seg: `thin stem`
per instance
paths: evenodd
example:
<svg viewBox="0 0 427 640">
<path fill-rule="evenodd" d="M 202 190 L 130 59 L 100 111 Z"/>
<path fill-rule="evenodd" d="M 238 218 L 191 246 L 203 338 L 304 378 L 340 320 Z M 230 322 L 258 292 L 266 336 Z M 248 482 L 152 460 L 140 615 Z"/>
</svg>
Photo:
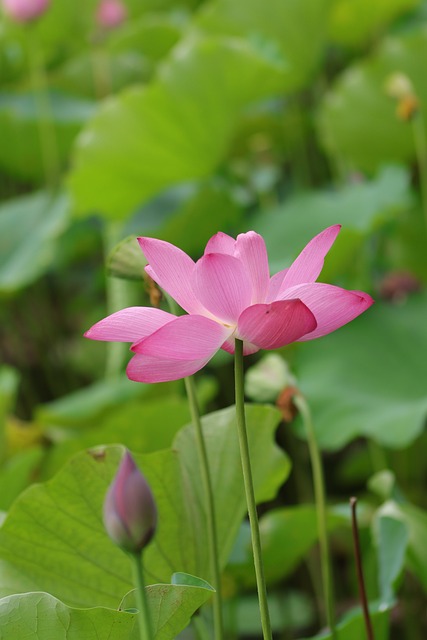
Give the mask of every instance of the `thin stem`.
<svg viewBox="0 0 427 640">
<path fill-rule="evenodd" d="M 359 532 L 358 530 L 356 509 L 357 507 L 357 498 L 353 496 L 350 500 L 352 524 L 353 543 L 354 547 L 359 593 L 359 595 L 362 607 L 366 632 L 367 640 L 374 640 L 374 636 L 369 611 L 366 592 L 361 557 Z"/>
<path fill-rule="evenodd" d="M 313 481 L 317 515 L 317 521 L 321 566 L 322 579 L 324 596 L 326 604 L 326 621 L 332 635 L 333 640 L 337 640 L 337 634 L 335 626 L 334 599 L 329 547 L 327 529 L 327 519 L 325 489 L 323 469 L 320 452 L 317 443 L 310 411 L 307 403 L 304 397 L 299 393 L 294 396 L 294 402 L 300 413 L 305 426 L 312 469 Z"/>
<path fill-rule="evenodd" d="M 205 439 L 203 434 L 194 381 L 193 377 L 188 377 L 184 380 L 191 413 L 192 420 L 195 430 L 197 448 L 201 475 L 206 503 L 208 549 L 211 573 L 213 577 L 215 590 L 216 590 L 213 600 L 214 632 L 216 640 L 220 640 L 224 637 L 223 626 L 222 601 L 221 588 L 221 575 L 219 561 L 216 519 L 214 499 L 211 477 Z"/>
<path fill-rule="evenodd" d="M 426 131 L 422 112 L 418 111 L 412 118 L 412 127 L 419 173 L 420 179 L 420 185 L 422 204 L 426 226 L 427 224 L 427 146 Z"/>
<path fill-rule="evenodd" d="M 140 640 L 152 640 L 154 636 L 152 631 L 151 618 L 147 600 L 143 576 L 142 553 L 134 553 L 136 554 L 131 554 L 134 583 L 136 590 L 135 594 L 136 598 L 137 606 L 139 613 L 138 618 L 139 618 Z"/>
<path fill-rule="evenodd" d="M 246 424 L 244 400 L 243 355 L 243 341 L 235 339 L 235 397 L 237 425 L 245 491 L 249 517 L 255 570 L 263 636 L 264 640 L 271 640 L 272 636 L 262 556 L 261 543 L 252 474 Z"/>
<path fill-rule="evenodd" d="M 41 59 L 40 50 L 31 30 L 31 24 L 27 31 L 27 46 L 31 80 L 36 104 L 38 119 L 41 152 L 46 182 L 49 187 L 53 189 L 57 186 L 59 175 L 59 162 L 57 144 L 55 133 L 53 126 L 53 121 L 47 88 L 47 82 L 43 63 Z"/>
</svg>

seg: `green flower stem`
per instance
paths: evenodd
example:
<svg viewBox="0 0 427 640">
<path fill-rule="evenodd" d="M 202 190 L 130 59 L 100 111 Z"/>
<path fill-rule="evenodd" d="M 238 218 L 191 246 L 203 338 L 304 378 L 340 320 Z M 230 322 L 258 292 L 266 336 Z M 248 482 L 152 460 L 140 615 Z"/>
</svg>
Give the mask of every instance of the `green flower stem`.
<svg viewBox="0 0 427 640">
<path fill-rule="evenodd" d="M 57 145 L 48 93 L 47 92 L 47 81 L 39 47 L 32 31 L 32 26 L 29 24 L 26 34 L 27 49 L 30 71 L 30 78 L 34 93 L 37 111 L 38 119 L 41 153 L 46 182 L 51 189 L 55 189 L 58 185 L 59 177 L 59 162 Z"/>
<path fill-rule="evenodd" d="M 132 561 L 133 577 L 136 590 L 135 594 L 137 606 L 139 612 L 138 614 L 140 634 L 140 640 L 153 640 L 154 636 L 153 635 L 150 612 L 146 595 L 143 573 L 142 554 L 138 552 L 130 555 Z"/>
<path fill-rule="evenodd" d="M 201 474 L 206 504 L 207 530 L 208 540 L 208 549 L 211 573 L 213 577 L 215 590 L 216 590 L 213 600 L 214 632 L 216 640 L 222 640 L 224 635 L 223 628 L 222 600 L 221 591 L 221 575 L 219 561 L 216 519 L 213 489 L 205 440 L 204 438 L 198 405 L 194 380 L 191 376 L 184 379 L 191 413 L 192 420 L 195 430 L 197 448 Z"/>
<path fill-rule="evenodd" d="M 272 640 L 272 635 L 262 557 L 260 534 L 256 506 L 250 459 L 249 447 L 246 426 L 244 399 L 243 354 L 243 341 L 235 339 L 235 398 L 237 425 L 242 466 L 245 490 L 250 524 L 254 562 L 261 619 L 263 635 L 264 640 Z"/>
<path fill-rule="evenodd" d="M 313 481 L 317 515 L 317 520 L 320 554 L 323 589 L 326 606 L 326 621 L 334 640 L 337 640 L 337 634 L 335 624 L 335 612 L 333 588 L 328 539 L 327 528 L 327 520 L 324 478 L 321 456 L 317 443 L 310 410 L 308 405 L 304 397 L 299 393 L 294 396 L 294 402 L 299 411 L 305 426 L 312 469 Z"/>
</svg>

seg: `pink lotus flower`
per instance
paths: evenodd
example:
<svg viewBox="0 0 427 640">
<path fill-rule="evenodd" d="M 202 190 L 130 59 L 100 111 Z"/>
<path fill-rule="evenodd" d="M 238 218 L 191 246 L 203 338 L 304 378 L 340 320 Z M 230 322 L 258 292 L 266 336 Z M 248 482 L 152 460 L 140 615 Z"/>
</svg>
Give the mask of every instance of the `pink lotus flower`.
<svg viewBox="0 0 427 640">
<path fill-rule="evenodd" d="M 189 314 L 178 317 L 156 308 L 134 307 L 121 310 L 100 321 L 87 331 L 85 336 L 96 340 L 133 342 L 131 349 L 135 354 L 127 368 L 127 375 L 132 380 L 149 383 L 176 380 L 190 375 L 201 369 L 220 348 L 233 354 L 236 337 L 244 342 L 244 355 L 252 354 L 261 349 L 276 349 L 293 342 L 309 340 L 326 335 L 352 320 L 366 310 L 374 302 L 368 294 L 357 291 L 350 291 L 331 285 L 315 282 L 321 271 L 325 257 L 340 230 L 340 224 L 326 229 L 310 241 L 290 267 L 270 277 L 266 247 L 263 238 L 253 231 L 239 235 L 236 239 L 219 232 L 209 240 L 202 258 L 196 263 L 180 249 L 164 241 L 146 237 L 137 239 L 148 261 L 147 274 Z"/>
<path fill-rule="evenodd" d="M 99 25 L 104 28 L 109 29 L 113 29 L 121 25 L 127 17 L 127 9 L 124 3 L 119 0 L 101 0 L 97 8 L 96 18 Z"/>
<path fill-rule="evenodd" d="M 157 510 L 151 490 L 146 480 L 136 465 L 129 451 L 125 452 L 118 471 L 109 488 L 105 498 L 103 512 L 105 528 L 111 539 L 119 546 L 125 550 L 133 552 L 139 552 L 149 543 L 155 532 L 157 520 Z"/>
<path fill-rule="evenodd" d="M 24 23 L 29 22 L 41 16 L 48 8 L 50 4 L 50 0 L 3 0 L 3 6 L 6 13 L 15 21 Z"/>
</svg>

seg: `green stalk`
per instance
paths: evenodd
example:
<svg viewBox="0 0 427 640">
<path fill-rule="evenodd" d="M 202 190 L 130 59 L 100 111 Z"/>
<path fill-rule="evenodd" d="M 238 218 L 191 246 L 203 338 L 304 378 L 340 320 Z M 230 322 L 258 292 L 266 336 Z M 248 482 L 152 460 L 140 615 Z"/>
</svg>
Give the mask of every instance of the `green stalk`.
<svg viewBox="0 0 427 640">
<path fill-rule="evenodd" d="M 154 636 L 152 631 L 151 618 L 147 600 L 143 575 L 142 554 L 137 552 L 131 554 L 134 583 L 136 590 L 135 594 L 138 611 L 139 626 L 140 634 L 140 640 L 153 640 Z"/>
<path fill-rule="evenodd" d="M 216 519 L 213 490 L 212 485 L 205 439 L 203 434 L 194 381 L 193 377 L 188 377 L 184 380 L 190 408 L 192 420 L 195 430 L 197 448 L 201 475 L 206 503 L 207 531 L 208 541 L 208 549 L 211 573 L 214 580 L 214 586 L 216 591 L 213 600 L 214 634 L 216 640 L 222 640 L 224 635 L 223 628 L 222 602 L 221 587 L 221 577 L 219 561 Z"/>
<path fill-rule="evenodd" d="M 294 395 L 294 402 L 300 413 L 305 426 L 311 463 L 316 507 L 322 578 L 324 596 L 326 604 L 326 621 L 332 635 L 333 640 L 337 640 L 337 634 L 335 624 L 335 610 L 332 577 L 327 529 L 327 519 L 325 489 L 323 469 L 320 452 L 317 443 L 310 410 L 305 398 L 300 394 Z"/>
<path fill-rule="evenodd" d="M 250 459 L 249 446 L 246 427 L 244 396 L 243 355 L 243 341 L 235 339 L 235 395 L 237 426 L 244 482 L 250 525 L 255 570 L 262 628 L 264 640 L 272 640 L 272 636 L 262 556 L 260 535 Z"/>
</svg>

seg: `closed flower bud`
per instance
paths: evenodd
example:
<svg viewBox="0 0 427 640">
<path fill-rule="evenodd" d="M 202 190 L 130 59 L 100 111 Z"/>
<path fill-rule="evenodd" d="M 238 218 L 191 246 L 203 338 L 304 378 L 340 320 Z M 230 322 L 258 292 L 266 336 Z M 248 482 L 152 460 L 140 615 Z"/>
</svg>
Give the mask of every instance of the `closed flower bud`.
<svg viewBox="0 0 427 640">
<path fill-rule="evenodd" d="M 126 451 L 117 473 L 110 486 L 105 499 L 103 512 L 105 528 L 111 539 L 124 550 L 133 553 L 139 552 L 149 543 L 155 532 L 157 519 L 157 510 L 151 490 L 146 480 L 136 465 L 130 453 Z"/>
<path fill-rule="evenodd" d="M 127 10 L 125 5 L 119 0 L 101 0 L 98 6 L 96 15 L 98 24 L 101 27 L 105 29 L 113 29 L 120 26 L 124 22 L 127 17 Z"/>
<path fill-rule="evenodd" d="M 32 21 L 43 15 L 50 5 L 50 0 L 3 0 L 3 5 L 5 13 L 16 22 L 24 23 Z"/>
</svg>

